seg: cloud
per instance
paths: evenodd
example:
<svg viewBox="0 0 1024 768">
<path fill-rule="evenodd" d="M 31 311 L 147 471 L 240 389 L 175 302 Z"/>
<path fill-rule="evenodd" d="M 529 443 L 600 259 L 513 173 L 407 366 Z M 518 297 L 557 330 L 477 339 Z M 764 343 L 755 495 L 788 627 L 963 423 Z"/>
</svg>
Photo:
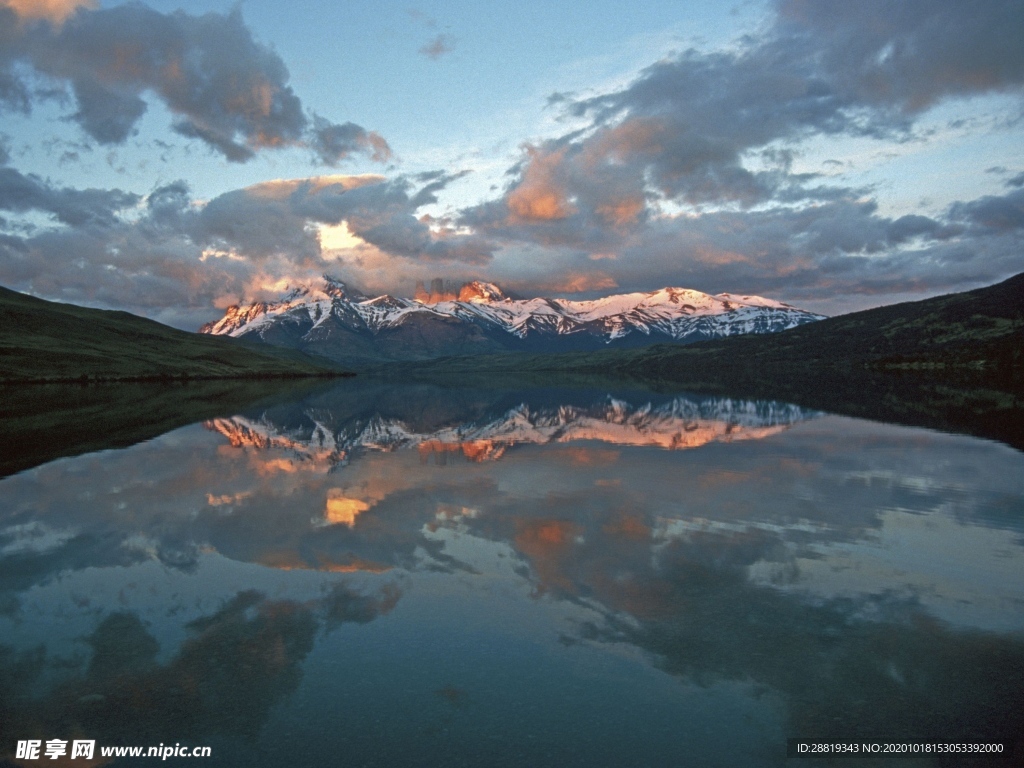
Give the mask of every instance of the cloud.
<svg viewBox="0 0 1024 768">
<path fill-rule="evenodd" d="M 482 263 L 490 260 L 494 246 L 482 238 L 461 233 L 440 223 L 419 218 L 414 214 L 419 207 L 436 201 L 434 193 L 462 174 L 440 175 L 429 175 L 430 183 L 417 191 L 413 180 L 402 176 L 388 181 L 377 177 L 326 177 L 326 181 L 317 178 L 267 183 L 227 193 L 211 200 L 198 216 L 198 225 L 192 235 L 207 244 L 233 248 L 253 258 L 284 252 L 308 259 L 320 257 L 320 243 L 310 224 L 337 225 L 344 221 L 353 235 L 391 255 L 419 260 Z"/>
<path fill-rule="evenodd" d="M 820 65 L 833 91 L 860 104 L 892 108 L 903 114 L 917 114 L 945 98 L 1016 88 L 1024 82 L 1024 52 L 1019 43 L 1024 30 L 1024 8 L 1013 0 L 993 0 L 979 6 L 948 0 L 870 0 L 852 6 L 835 0 L 828 2 L 809 2 L 805 0 L 782 0 L 778 6 L 780 39 L 793 41 L 811 39 L 820 56 Z"/>
<path fill-rule="evenodd" d="M 549 295 L 571 294 L 591 292 L 608 292 L 618 288 L 620 284 L 605 272 L 591 270 L 586 272 L 576 272 L 570 271 L 563 275 L 545 280 L 536 280 L 520 285 L 514 285 L 510 286 L 513 290 L 517 289 Z"/>
<path fill-rule="evenodd" d="M 449 35 L 444 34 L 440 34 L 419 49 L 419 53 L 432 60 L 436 60 L 453 51 L 455 44 L 455 39 Z"/>
<path fill-rule="evenodd" d="M 214 13 L 194 16 L 181 11 L 164 14 L 138 3 L 94 10 L 81 7 L 72 15 L 69 3 L 47 3 L 39 18 L 52 20 L 59 9 L 63 23 L 6 24 L 14 16 L 21 19 L 26 7 L 43 8 L 40 4 L 20 2 L 16 6 L 0 8 L 0 15 L 8 15 L 0 41 L 0 100 L 10 108 L 27 111 L 31 105 L 30 91 L 15 64 L 28 64 L 35 72 L 70 86 L 78 109 L 70 117 L 98 144 L 120 144 L 130 137 L 148 105 L 143 97 L 150 94 L 160 99 L 174 116 L 173 129 L 181 135 L 200 140 L 232 162 L 244 162 L 261 150 L 289 147 L 309 147 L 322 163 L 333 165 L 357 152 L 383 162 L 391 155 L 385 139 L 352 123 L 335 125 L 318 116 L 308 117 L 290 85 L 287 67 L 273 50 L 255 40 L 237 8 L 226 15 Z"/>
<path fill-rule="evenodd" d="M 988 196 L 966 203 L 958 203 L 951 207 L 950 212 L 951 218 L 965 221 L 988 230 L 1007 232 L 1024 229 L 1024 189 L 1017 189 L 1003 196 Z"/>
<path fill-rule="evenodd" d="M 390 291 L 436 275 L 436 265 L 500 281 L 525 294 L 644 290 L 671 285 L 820 301 L 829 296 L 880 297 L 979 285 L 1021 270 L 1022 176 L 1008 179 L 1009 193 L 962 201 L 933 214 L 883 215 L 870 189 L 845 187 L 794 169 L 794 155 L 806 138 L 859 136 L 901 141 L 915 138 L 919 116 L 945 100 L 988 94 L 1020 94 L 1024 83 L 1024 5 L 995 0 L 979 10 L 950 0 L 861 3 L 779 1 L 764 28 L 716 51 L 687 50 L 654 63 L 623 87 L 585 97 L 562 94 L 551 105 L 577 124 L 564 136 L 525 144 L 499 196 L 449 215 L 430 217 L 420 211 L 462 174 L 438 172 L 393 178 L 330 176 L 264 182 L 199 203 L 180 182 L 155 189 L 145 201 L 115 190 L 69 190 L 0 166 L 0 210 L 44 212 L 65 229 L 8 229 L 0 244 L 0 280 L 57 297 L 155 311 L 163 303 L 182 318 L 210 312 L 211 306 L 330 268 Z M 72 117 L 96 141 L 117 144 L 133 134 L 152 94 L 168 105 L 180 134 L 198 139 L 238 163 L 267 148 L 301 145 L 327 166 L 360 155 L 387 162 L 391 150 L 381 136 L 352 123 L 335 124 L 302 108 L 279 56 L 253 38 L 239 14 L 161 14 L 142 5 L 74 11 L 58 26 L 46 18 L 26 22 L 7 4 L 1 8 L 0 44 L 0 99 L 11 109 L 28 109 L 32 98 L 22 74 L 26 64 L 68 86 L 77 104 Z M 319 229 L 344 223 L 344 247 L 326 253 Z"/>
<path fill-rule="evenodd" d="M 38 20 L 43 19 L 58 23 L 62 22 L 79 8 L 94 8 L 97 3 L 93 0 L 3 0 L 3 4 L 12 9 L 23 20 Z"/>
<path fill-rule="evenodd" d="M 883 217 L 872 200 L 841 198 L 803 207 L 780 206 L 753 211 L 723 210 L 694 215 L 658 216 L 625 232 L 593 227 L 593 240 L 615 239 L 613 251 L 593 251 L 557 244 L 534 246 L 457 229 L 448 221 L 417 215 L 457 174 L 433 173 L 387 180 L 378 176 L 328 176 L 270 181 L 223 194 L 204 204 L 195 201 L 181 180 L 155 189 L 145 199 L 119 190 L 78 190 L 62 188 L 8 167 L 0 167 L 0 211 L 48 214 L 55 226 L 8 233 L 0 241 L 0 284 L 66 301 L 127 309 L 192 329 L 216 316 L 216 308 L 244 299 L 276 297 L 284 284 L 338 270 L 358 284 L 380 290 L 409 290 L 413 280 L 434 277 L 437 269 L 496 279 L 521 294 L 571 294 L 645 290 L 667 285 L 783 296 L 792 301 L 834 295 L 869 297 L 964 287 L 989 282 L 1020 269 L 1020 231 L 1024 223 L 1022 190 L 953 204 L 940 216 Z M 349 238 L 347 251 L 325 254 L 318 230 L 343 223 Z"/>
<path fill-rule="evenodd" d="M 987 2 L 983 10 L 951 0 L 937 2 L 873 0 L 864 4 L 779 0 L 769 24 L 726 49 L 708 52 L 690 49 L 651 65 L 624 87 L 584 98 L 560 94 L 550 103 L 582 126 L 561 137 L 526 146 L 501 197 L 463 210 L 457 221 L 502 244 L 505 253 L 537 253 L 550 273 L 532 278 L 536 285 L 570 282 L 592 256 L 616 254 L 605 275 L 620 285 L 645 289 L 682 280 L 726 290 L 812 290 L 876 292 L 884 285 L 922 290 L 1000 277 L 1024 268 L 1019 256 L 1011 256 L 1021 208 L 1012 196 L 965 203 L 935 219 L 912 214 L 895 220 L 879 216 L 867 190 L 825 185 L 817 175 L 793 173 L 793 144 L 815 136 L 861 136 L 900 141 L 913 138 L 918 116 L 944 100 L 994 93 L 1020 93 L 1024 84 L 1024 7 L 1018 2 Z"/>
<path fill-rule="evenodd" d="M 726 291 L 774 296 L 800 304 L 815 302 L 814 309 L 830 312 L 886 303 L 887 294 L 905 300 L 915 293 L 960 290 L 990 283 L 1024 268 L 1021 258 L 1020 201 L 1015 194 L 956 203 L 934 217 L 914 214 L 896 217 L 882 215 L 872 200 L 846 197 L 806 206 L 776 206 L 755 210 L 723 210 L 655 217 L 626 235 L 608 233 L 605 241 L 615 243 L 607 253 L 569 243 L 527 246 L 521 241 L 503 241 L 488 276 L 522 295 L 539 295 L 647 291 L 664 286 L 689 287 L 713 293 Z"/>
<path fill-rule="evenodd" d="M 958 2 L 808 3 L 788 0 L 779 4 L 774 24 L 761 36 L 745 38 L 734 51 L 704 53 L 691 50 L 650 66 L 625 88 L 585 99 L 562 98 L 557 102 L 571 115 L 592 120 L 590 131 L 526 149 L 519 176 L 509 190 L 505 202 L 514 215 L 523 211 L 523 198 L 532 199 L 537 177 L 560 179 L 560 198 L 549 192 L 542 200 L 559 215 L 568 208 L 558 200 L 580 196 L 582 217 L 605 204 L 590 188 L 614 179 L 622 186 L 629 180 L 666 200 L 693 205 L 733 203 L 745 208 L 771 199 L 785 189 L 809 181 L 789 175 L 787 161 L 776 172 L 755 172 L 748 167 L 748 154 L 768 149 L 773 142 L 798 140 L 814 133 L 905 137 L 917 115 L 944 98 L 1020 88 L 1024 81 L 1024 51 L 1018 41 L 1024 33 L 1024 8 L 1015 2 L 987 4 L 985 14 Z"/>
<path fill-rule="evenodd" d="M 369 154 L 374 161 L 386 162 L 392 155 L 389 145 L 378 133 L 365 131 L 362 127 L 350 122 L 342 125 L 333 124 L 317 115 L 313 122 L 313 138 L 311 146 L 323 163 L 332 166 L 354 154 L 360 152 Z"/>
<path fill-rule="evenodd" d="M 52 214 L 57 221 L 75 227 L 110 227 L 117 221 L 121 212 L 139 202 L 139 196 L 119 190 L 112 190 L 55 188 L 34 175 L 24 175 L 12 168 L 2 167 L 0 171 L 0 210 L 20 213 L 36 210 Z"/>
<path fill-rule="evenodd" d="M 575 208 L 569 203 L 564 184 L 556 177 L 564 158 L 564 150 L 544 153 L 535 148 L 526 147 L 529 159 L 525 167 L 521 181 L 508 195 L 509 220 L 514 223 L 522 222 L 545 221 L 564 219 L 575 212 Z"/>
<path fill-rule="evenodd" d="M 156 188 L 145 198 L 118 190 L 77 190 L 56 187 L 43 179 L 0 166 L 0 210 L 20 214 L 40 211 L 53 217 L 54 227 L 32 227 L 0 237 L 0 284 L 53 299 L 125 309 L 191 329 L 215 317 L 216 309 L 245 298 L 275 297 L 284 284 L 340 270 L 365 258 L 394 272 L 396 263 L 415 276 L 419 264 L 480 265 L 490 262 L 495 246 L 481 237 L 459 231 L 444 221 L 417 216 L 417 208 L 436 201 L 436 193 L 462 174 L 429 173 L 409 178 L 331 175 L 300 179 L 274 180 L 227 192 L 203 204 L 193 199 L 186 183 L 179 181 Z M 324 254 L 318 228 L 344 223 L 354 242 L 353 252 L 339 263 L 337 254 Z"/>
</svg>

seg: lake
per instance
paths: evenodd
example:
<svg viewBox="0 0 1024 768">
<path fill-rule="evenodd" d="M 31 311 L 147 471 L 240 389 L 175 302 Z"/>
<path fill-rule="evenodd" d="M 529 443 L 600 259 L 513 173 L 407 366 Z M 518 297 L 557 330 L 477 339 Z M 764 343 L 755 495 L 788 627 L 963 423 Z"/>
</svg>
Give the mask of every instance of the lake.
<svg viewBox="0 0 1024 768">
<path fill-rule="evenodd" d="M 681 393 L 556 387 L 452 388 L 345 381 L 251 408 L 227 411 L 131 445 L 48 461 L 0 480 L 0 754 L 11 759 L 18 740 L 95 739 L 97 745 L 209 745 L 211 766 L 765 766 L 785 764 L 786 741 L 985 741 L 1019 738 L 1024 730 L 1024 453 L 991 440 L 841 417 L 788 404 Z M 935 757 L 915 763 L 952 766 Z"/>
</svg>

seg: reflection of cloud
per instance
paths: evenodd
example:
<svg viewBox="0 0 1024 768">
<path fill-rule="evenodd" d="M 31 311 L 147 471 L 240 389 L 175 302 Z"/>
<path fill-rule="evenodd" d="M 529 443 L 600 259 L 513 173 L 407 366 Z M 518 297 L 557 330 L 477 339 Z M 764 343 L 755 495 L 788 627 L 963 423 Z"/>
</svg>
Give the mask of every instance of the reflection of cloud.
<svg viewBox="0 0 1024 768">
<path fill-rule="evenodd" d="M 2 700 L 19 702 L 0 719 L 0 738 L 7 749 L 12 749 L 18 737 L 28 734 L 86 734 L 100 744 L 202 742 L 213 736 L 257 737 L 275 706 L 294 692 L 302 677 L 301 665 L 313 647 L 319 629 L 332 630 L 344 623 L 366 623 L 393 610 L 403 593 L 396 585 L 385 585 L 377 594 L 357 592 L 341 581 L 321 598 L 307 602 L 270 599 L 256 591 L 240 592 L 217 612 L 188 623 L 190 635 L 165 665 L 156 661 L 160 646 L 135 613 L 109 613 L 86 640 L 92 652 L 86 669 L 61 682 L 41 696 L 32 688 L 36 678 L 48 667 L 60 664 L 37 651 L 18 661 L 30 675 L 5 675 L 0 684 Z M 0 661 L 11 670 L 11 652 L 0 648 Z"/>
<path fill-rule="evenodd" d="M 597 449 L 580 446 L 574 446 L 557 453 L 556 457 L 563 457 L 571 466 L 609 466 L 614 464 L 619 460 L 620 451 Z"/>
<path fill-rule="evenodd" d="M 533 564 L 537 577 L 539 594 L 545 592 L 552 588 L 558 588 L 563 595 L 576 593 L 576 588 L 573 579 L 565 572 L 564 561 L 571 556 L 573 548 L 582 538 L 583 528 L 576 523 L 565 520 L 542 519 L 538 520 L 517 520 L 514 542 L 516 550 Z"/>
<path fill-rule="evenodd" d="M 3 0 L 3 4 L 13 9 L 21 19 L 46 19 L 56 23 L 62 22 L 80 7 L 89 8 L 95 7 L 96 3 L 92 0 Z"/>
<path fill-rule="evenodd" d="M 829 601 L 811 601 L 748 581 L 744 566 L 773 549 L 772 535 L 756 533 L 708 534 L 664 550 L 646 576 L 645 593 L 660 596 L 657 613 L 630 612 L 626 619 L 609 612 L 606 627 L 586 626 L 584 635 L 592 639 L 632 643 L 656 655 L 664 670 L 706 686 L 720 680 L 754 682 L 781 696 L 789 714 L 788 732 L 814 734 L 825 741 L 837 738 L 903 739 L 922 742 L 937 738 L 1006 738 L 998 734 L 1019 732 L 1024 723 L 1020 710 L 998 691 L 1020 690 L 1024 682 L 1024 645 L 1018 637 L 952 630 L 929 617 L 913 599 L 901 600 L 884 594 Z"/>
<path fill-rule="evenodd" d="M 208 505 L 216 507 L 217 506 L 236 504 L 241 502 L 252 495 L 252 491 L 247 491 L 234 494 L 228 494 L 216 495 L 208 493 L 206 496 Z"/>
<path fill-rule="evenodd" d="M 788 719 L 785 732 L 832 738 L 1002 737 L 1000 729 L 1017 733 L 1022 719 L 1011 693 L 1023 686 L 1024 650 L 1019 635 L 1000 634 L 969 611 L 998 613 L 1002 626 L 1019 631 L 1021 588 L 1021 454 L 985 441 L 838 418 L 815 418 L 781 405 L 712 398 L 540 390 L 531 392 L 361 385 L 357 380 L 262 412 L 185 429 L 134 447 L 55 462 L 1 481 L 0 573 L 26 613 L 46 597 L 24 594 L 32 585 L 60 579 L 46 595 L 90 582 L 87 570 L 157 558 L 180 568 L 190 552 L 299 571 L 407 569 L 444 600 L 446 588 L 535 597 L 532 617 L 556 614 L 574 643 L 627 645 L 685 682 L 755 691 Z M 29 682 L 0 681 L 19 703 L 15 721 L 0 723 L 0 736 L 49 727 L 61 716 L 106 739 L 136 725 L 127 701 L 147 709 L 131 739 L 200 738 L 215 728 L 247 739 L 294 689 L 318 633 L 344 622 L 367 622 L 393 609 L 402 595 L 395 586 L 368 593 L 342 585 L 312 601 L 273 599 L 247 592 L 192 625 L 179 650 L 156 648 L 157 633 L 132 614 L 109 616 L 91 633 L 79 675 L 35 699 Z M 738 435 L 780 428 L 770 439 L 730 440 L 718 432 L 703 450 L 663 451 L 648 436 L 725 423 Z M 331 577 L 246 568 L 278 586 Z M 46 671 L 45 656 L 0 658 L 7 669 Z M 498 461 L 421 462 L 421 456 L 493 455 L 507 445 Z M 286 459 L 312 471 L 264 474 L 260 463 Z M 490 619 L 507 622 L 509 605 L 487 599 Z M 394 623 L 439 620 L 410 609 Z M 615 444 L 624 429 L 646 437 Z M 593 437 L 610 428 L 613 441 Z"/>
<path fill-rule="evenodd" d="M 370 508 L 369 504 L 358 499 L 344 497 L 343 489 L 331 489 L 328 493 L 324 515 L 325 523 L 330 524 L 343 524 L 351 528 L 355 525 L 357 516 Z"/>
</svg>

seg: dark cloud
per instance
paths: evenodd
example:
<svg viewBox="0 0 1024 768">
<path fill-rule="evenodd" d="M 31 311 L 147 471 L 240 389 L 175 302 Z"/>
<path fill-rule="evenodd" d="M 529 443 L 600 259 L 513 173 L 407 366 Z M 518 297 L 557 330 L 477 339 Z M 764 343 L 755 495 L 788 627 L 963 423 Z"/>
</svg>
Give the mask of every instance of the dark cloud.
<svg viewBox="0 0 1024 768">
<path fill-rule="evenodd" d="M 887 227 L 887 239 L 890 244 L 901 244 L 915 237 L 926 237 L 936 235 L 942 228 L 938 222 L 928 217 L 917 215 L 905 215 L 889 223 Z"/>
<path fill-rule="evenodd" d="M 489 262 L 495 246 L 484 238 L 473 235 L 459 234 L 447 227 L 432 229 L 430 223 L 414 215 L 416 208 L 436 201 L 434 194 L 463 174 L 450 174 L 432 181 L 419 190 L 415 190 L 411 182 L 403 178 L 379 184 L 362 186 L 347 193 L 348 200 L 343 202 L 344 217 L 353 233 L 391 255 L 417 259 L 444 261 L 458 261 L 477 264 Z"/>
<path fill-rule="evenodd" d="M 449 53 L 454 50 L 455 40 L 450 35 L 440 34 L 419 49 L 419 53 L 432 60 L 436 60 Z"/>
<path fill-rule="evenodd" d="M 3 3 L 0 7 L 0 104 L 15 111 L 25 113 L 29 111 L 31 102 L 30 91 L 15 69 L 15 63 L 24 52 L 24 42 L 18 16 L 12 8 Z"/>
<path fill-rule="evenodd" d="M 69 226 L 36 229 L 0 237 L 0 285 L 50 298 L 73 303 L 116 308 L 156 317 L 181 327 L 192 328 L 210 317 L 213 304 L 225 290 L 243 290 L 258 266 L 252 262 L 224 259 L 202 260 L 202 248 L 190 236 L 195 214 L 185 186 L 179 183 L 156 189 L 136 216 L 123 217 L 124 207 L 138 204 L 139 197 L 118 191 L 60 189 L 8 168 L 0 168 L 0 208 L 18 212 L 45 211 Z"/>
<path fill-rule="evenodd" d="M 101 144 L 120 144 L 133 134 L 135 125 L 147 109 L 146 103 L 136 94 L 129 92 L 119 92 L 90 79 L 82 79 L 74 82 L 73 87 L 79 110 L 72 117 L 83 129 L 89 135 Z"/>
<path fill-rule="evenodd" d="M 122 144 L 132 133 L 147 107 L 142 95 L 152 93 L 176 116 L 173 129 L 183 136 L 199 139 L 232 162 L 244 162 L 262 149 L 309 145 L 321 161 L 333 164 L 357 151 L 383 161 L 391 152 L 382 138 L 351 123 L 336 126 L 321 118 L 310 120 L 289 83 L 289 72 L 277 53 L 254 39 L 237 8 L 226 15 L 212 13 L 196 17 L 181 11 L 165 15 L 139 3 L 94 10 L 80 9 L 58 26 L 45 22 L 19 24 L 14 13 L 6 7 L 0 10 L 10 23 L 0 37 L 0 100 L 10 108 L 29 110 L 29 88 L 17 73 L 16 64 L 23 61 L 45 76 L 71 84 L 78 110 L 70 116 L 87 134 L 101 144 Z"/>
<path fill-rule="evenodd" d="M 979 3 L 964 3 L 953 0 L 875 0 L 854 4 L 800 0 L 781 0 L 778 27 L 783 38 L 813 40 L 820 63 L 833 90 L 860 104 L 892 108 L 904 114 L 918 113 L 949 96 L 964 96 L 1019 87 L 1024 81 L 1024 51 L 1019 43 L 1024 31 L 1024 6 L 1015 0 L 989 0 Z"/>
<path fill-rule="evenodd" d="M 59 222 L 75 227 L 110 227 L 119 220 L 119 213 L 139 202 L 139 196 L 116 189 L 112 190 L 55 188 L 35 175 L 27 176 L 12 168 L 2 167 L 0 171 L 0 209 L 19 213 L 34 210 L 43 211 L 53 215 Z"/>
<path fill-rule="evenodd" d="M 950 217 L 956 220 L 963 220 L 988 230 L 1007 231 L 1024 229 L 1024 189 L 1018 189 L 1003 196 L 988 196 L 966 203 L 958 203 L 950 208 Z"/>
<path fill-rule="evenodd" d="M 151 225 L 170 228 L 172 231 L 180 229 L 183 219 L 189 214 L 191 197 L 189 186 L 182 179 L 157 188 L 145 199 Z"/>
<path fill-rule="evenodd" d="M 230 162 L 243 163 L 254 157 L 255 152 L 251 149 L 232 140 L 226 136 L 189 121 L 178 121 L 172 124 L 172 130 L 176 133 L 187 138 L 193 138 L 201 140 L 214 149 L 220 152 Z"/>
<path fill-rule="evenodd" d="M 311 141 L 312 148 L 323 163 L 333 166 L 355 153 L 367 153 L 376 161 L 384 162 L 391 158 L 391 150 L 385 140 L 377 133 L 367 131 L 360 126 L 350 122 L 342 125 L 334 124 L 318 116 L 313 117 L 313 137 Z"/>
</svg>

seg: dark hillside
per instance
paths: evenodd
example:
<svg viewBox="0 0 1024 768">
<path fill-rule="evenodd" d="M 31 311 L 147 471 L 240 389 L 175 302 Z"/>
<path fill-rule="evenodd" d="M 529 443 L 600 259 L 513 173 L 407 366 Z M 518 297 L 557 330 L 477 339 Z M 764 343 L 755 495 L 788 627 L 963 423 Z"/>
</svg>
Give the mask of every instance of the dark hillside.
<svg viewBox="0 0 1024 768">
<path fill-rule="evenodd" d="M 182 379 L 205 378 L 307 376 L 337 374 L 338 368 L 328 361 L 309 357 L 297 352 L 182 331 L 125 312 L 99 310 L 46 301 L 0 287 L 0 383 L 33 381 Z"/>
</svg>

